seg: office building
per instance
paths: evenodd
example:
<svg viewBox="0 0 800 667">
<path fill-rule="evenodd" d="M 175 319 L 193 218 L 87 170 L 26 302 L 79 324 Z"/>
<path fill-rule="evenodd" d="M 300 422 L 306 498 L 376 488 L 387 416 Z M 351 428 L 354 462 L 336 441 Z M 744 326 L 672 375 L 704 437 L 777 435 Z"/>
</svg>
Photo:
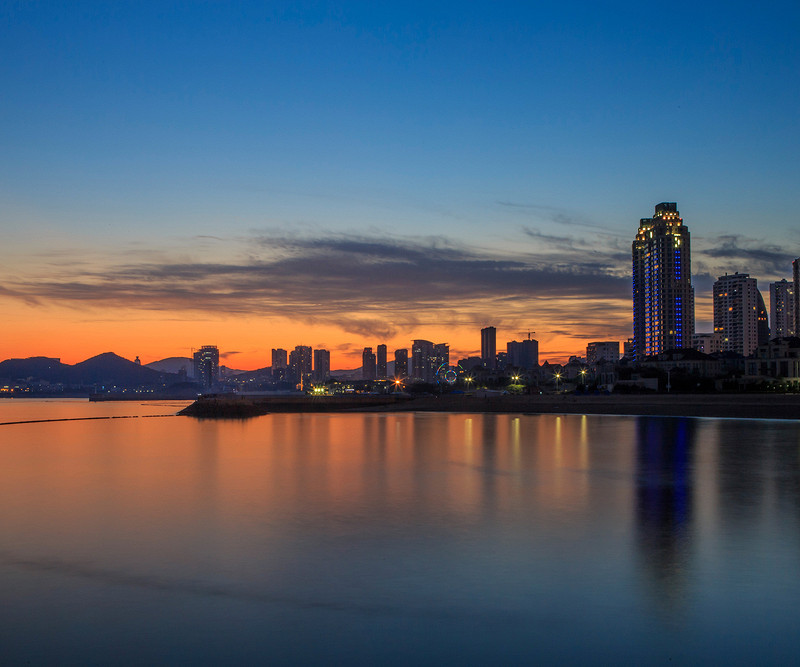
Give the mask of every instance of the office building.
<svg viewBox="0 0 800 667">
<path fill-rule="evenodd" d="M 601 342 L 591 342 L 587 345 L 586 356 L 586 361 L 588 365 L 593 366 L 602 361 L 617 363 L 620 358 L 620 345 L 618 341 L 605 341 Z"/>
<path fill-rule="evenodd" d="M 530 370 L 538 367 L 538 341 L 534 339 L 527 339 L 529 340 L 507 342 L 506 361 L 506 365 L 515 368 Z"/>
<path fill-rule="evenodd" d="M 313 378 L 315 382 L 326 382 L 330 377 L 330 351 L 323 349 L 315 349 L 313 352 Z"/>
<path fill-rule="evenodd" d="M 794 309 L 794 283 L 783 279 L 770 284 L 770 332 L 771 338 L 782 338 L 796 335 Z"/>
<path fill-rule="evenodd" d="M 408 349 L 402 348 L 404 349 L 397 349 L 394 354 L 395 363 L 394 372 L 394 377 L 400 379 L 404 378 L 408 376 Z"/>
<path fill-rule="evenodd" d="M 206 391 L 219 382 L 219 352 L 217 346 L 210 345 L 206 345 L 194 352 L 193 356 L 194 374 L 195 381 L 199 383 Z"/>
<path fill-rule="evenodd" d="M 376 353 L 376 371 L 377 379 L 385 379 L 388 377 L 387 370 L 387 347 L 384 343 L 377 346 Z"/>
<path fill-rule="evenodd" d="M 733 352 L 746 356 L 751 355 L 759 344 L 766 344 L 769 340 L 769 330 L 765 305 L 762 296 L 757 287 L 757 281 L 747 273 L 737 273 L 720 276 L 713 287 L 714 332 L 721 336 L 721 352 Z"/>
<path fill-rule="evenodd" d="M 371 347 L 364 347 L 362 354 L 362 379 L 367 380 L 376 380 L 376 356 Z"/>
<path fill-rule="evenodd" d="M 632 244 L 632 279 L 633 295 L 634 355 L 637 360 L 672 349 L 689 348 L 694 332 L 694 292 L 691 282 L 690 234 L 678 212 L 676 203 L 661 203 L 656 205 L 654 217 L 641 219 L 637 234 Z"/>
<path fill-rule="evenodd" d="M 481 357 L 484 368 L 495 369 L 497 363 L 496 354 L 496 328 L 491 326 L 481 329 Z"/>
</svg>

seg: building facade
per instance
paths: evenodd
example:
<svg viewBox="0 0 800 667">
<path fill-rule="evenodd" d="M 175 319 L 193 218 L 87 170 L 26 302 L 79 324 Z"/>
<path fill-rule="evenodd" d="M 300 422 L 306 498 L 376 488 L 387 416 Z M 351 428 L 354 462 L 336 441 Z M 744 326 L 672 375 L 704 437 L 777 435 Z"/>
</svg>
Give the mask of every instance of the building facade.
<svg viewBox="0 0 800 667">
<path fill-rule="evenodd" d="M 496 328 L 491 326 L 481 329 L 481 357 L 484 368 L 491 369 L 496 369 L 496 357 L 497 353 L 496 346 Z"/>
<path fill-rule="evenodd" d="M 780 338 L 794 336 L 796 331 L 795 326 L 794 282 L 784 279 L 770 284 L 770 330 L 771 338 Z"/>
<path fill-rule="evenodd" d="M 758 289 L 756 279 L 750 278 L 748 273 L 738 273 L 721 275 L 713 286 L 714 332 L 721 336 L 721 352 L 732 352 L 746 356 L 751 355 L 759 345 L 767 343 L 769 339 L 769 330 L 763 297 Z"/>
<path fill-rule="evenodd" d="M 601 342 L 592 342 L 588 343 L 586 351 L 586 360 L 588 365 L 593 366 L 597 365 L 601 361 L 606 361 L 614 363 L 618 362 L 620 358 L 620 345 L 618 341 L 603 341 Z"/>
<path fill-rule="evenodd" d="M 312 371 L 312 348 L 309 346 L 298 345 L 289 355 L 289 369 L 292 381 L 305 385 L 307 380 L 311 377 Z"/>
<path fill-rule="evenodd" d="M 675 203 L 656 204 L 654 218 L 641 219 L 638 231 L 632 245 L 632 279 L 633 295 L 634 355 L 637 360 L 668 350 L 690 347 L 694 330 L 694 292 L 691 282 L 691 264 L 690 235 L 680 216 Z"/>
</svg>

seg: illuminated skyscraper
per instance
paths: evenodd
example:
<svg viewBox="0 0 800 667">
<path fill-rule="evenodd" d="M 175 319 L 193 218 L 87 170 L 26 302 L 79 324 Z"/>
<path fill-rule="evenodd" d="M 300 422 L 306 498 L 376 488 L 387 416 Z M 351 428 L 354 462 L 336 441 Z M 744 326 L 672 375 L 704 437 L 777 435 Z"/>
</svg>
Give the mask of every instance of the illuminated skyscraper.
<svg viewBox="0 0 800 667">
<path fill-rule="evenodd" d="M 758 345 L 769 342 L 769 330 L 766 310 L 762 296 L 757 287 L 757 281 L 746 274 L 737 273 L 720 276 L 713 286 L 714 332 L 721 336 L 721 349 L 747 356 L 753 353 Z"/>
<path fill-rule="evenodd" d="M 800 337 L 800 258 L 796 258 L 792 263 L 793 273 L 793 282 L 794 316 L 794 335 Z"/>
<path fill-rule="evenodd" d="M 203 346 L 193 354 L 194 370 L 194 375 L 195 379 L 205 390 L 210 388 L 219 381 L 219 352 L 217 346 L 209 345 Z"/>
<path fill-rule="evenodd" d="M 661 203 L 655 206 L 654 218 L 641 219 L 638 232 L 632 246 L 634 349 L 635 358 L 639 360 L 646 356 L 672 349 L 687 348 L 691 346 L 694 332 L 694 292 L 691 281 L 690 235 L 679 214 L 676 203 Z"/>
</svg>

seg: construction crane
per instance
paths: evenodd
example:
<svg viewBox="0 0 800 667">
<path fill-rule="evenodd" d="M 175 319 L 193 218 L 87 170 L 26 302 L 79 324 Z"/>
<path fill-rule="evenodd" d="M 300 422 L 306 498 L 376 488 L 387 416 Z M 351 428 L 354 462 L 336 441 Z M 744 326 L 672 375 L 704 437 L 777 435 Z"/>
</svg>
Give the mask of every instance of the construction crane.
<svg viewBox="0 0 800 667">
<path fill-rule="evenodd" d="M 527 335 L 527 340 L 531 340 L 532 333 L 533 334 L 535 334 L 535 331 L 526 331 L 528 332 L 522 331 L 524 332 L 516 332 L 519 333 L 521 335 Z"/>
</svg>

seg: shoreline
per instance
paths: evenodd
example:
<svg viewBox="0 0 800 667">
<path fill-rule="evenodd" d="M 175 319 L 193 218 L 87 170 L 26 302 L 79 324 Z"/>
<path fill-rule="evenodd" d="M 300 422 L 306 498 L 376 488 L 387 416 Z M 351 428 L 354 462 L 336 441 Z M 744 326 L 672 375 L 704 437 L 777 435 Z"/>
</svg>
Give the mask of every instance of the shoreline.
<svg viewBox="0 0 800 667">
<path fill-rule="evenodd" d="M 660 416 L 800 420 L 800 394 L 711 394 L 601 395 L 548 394 L 542 395 L 510 395 L 483 397 L 463 394 L 415 397 L 392 395 L 328 396 L 279 396 L 275 397 L 219 396 L 201 397 L 178 414 L 202 418 L 244 418 L 272 413 L 373 412 L 420 412 L 605 415 L 630 416 Z"/>
</svg>

